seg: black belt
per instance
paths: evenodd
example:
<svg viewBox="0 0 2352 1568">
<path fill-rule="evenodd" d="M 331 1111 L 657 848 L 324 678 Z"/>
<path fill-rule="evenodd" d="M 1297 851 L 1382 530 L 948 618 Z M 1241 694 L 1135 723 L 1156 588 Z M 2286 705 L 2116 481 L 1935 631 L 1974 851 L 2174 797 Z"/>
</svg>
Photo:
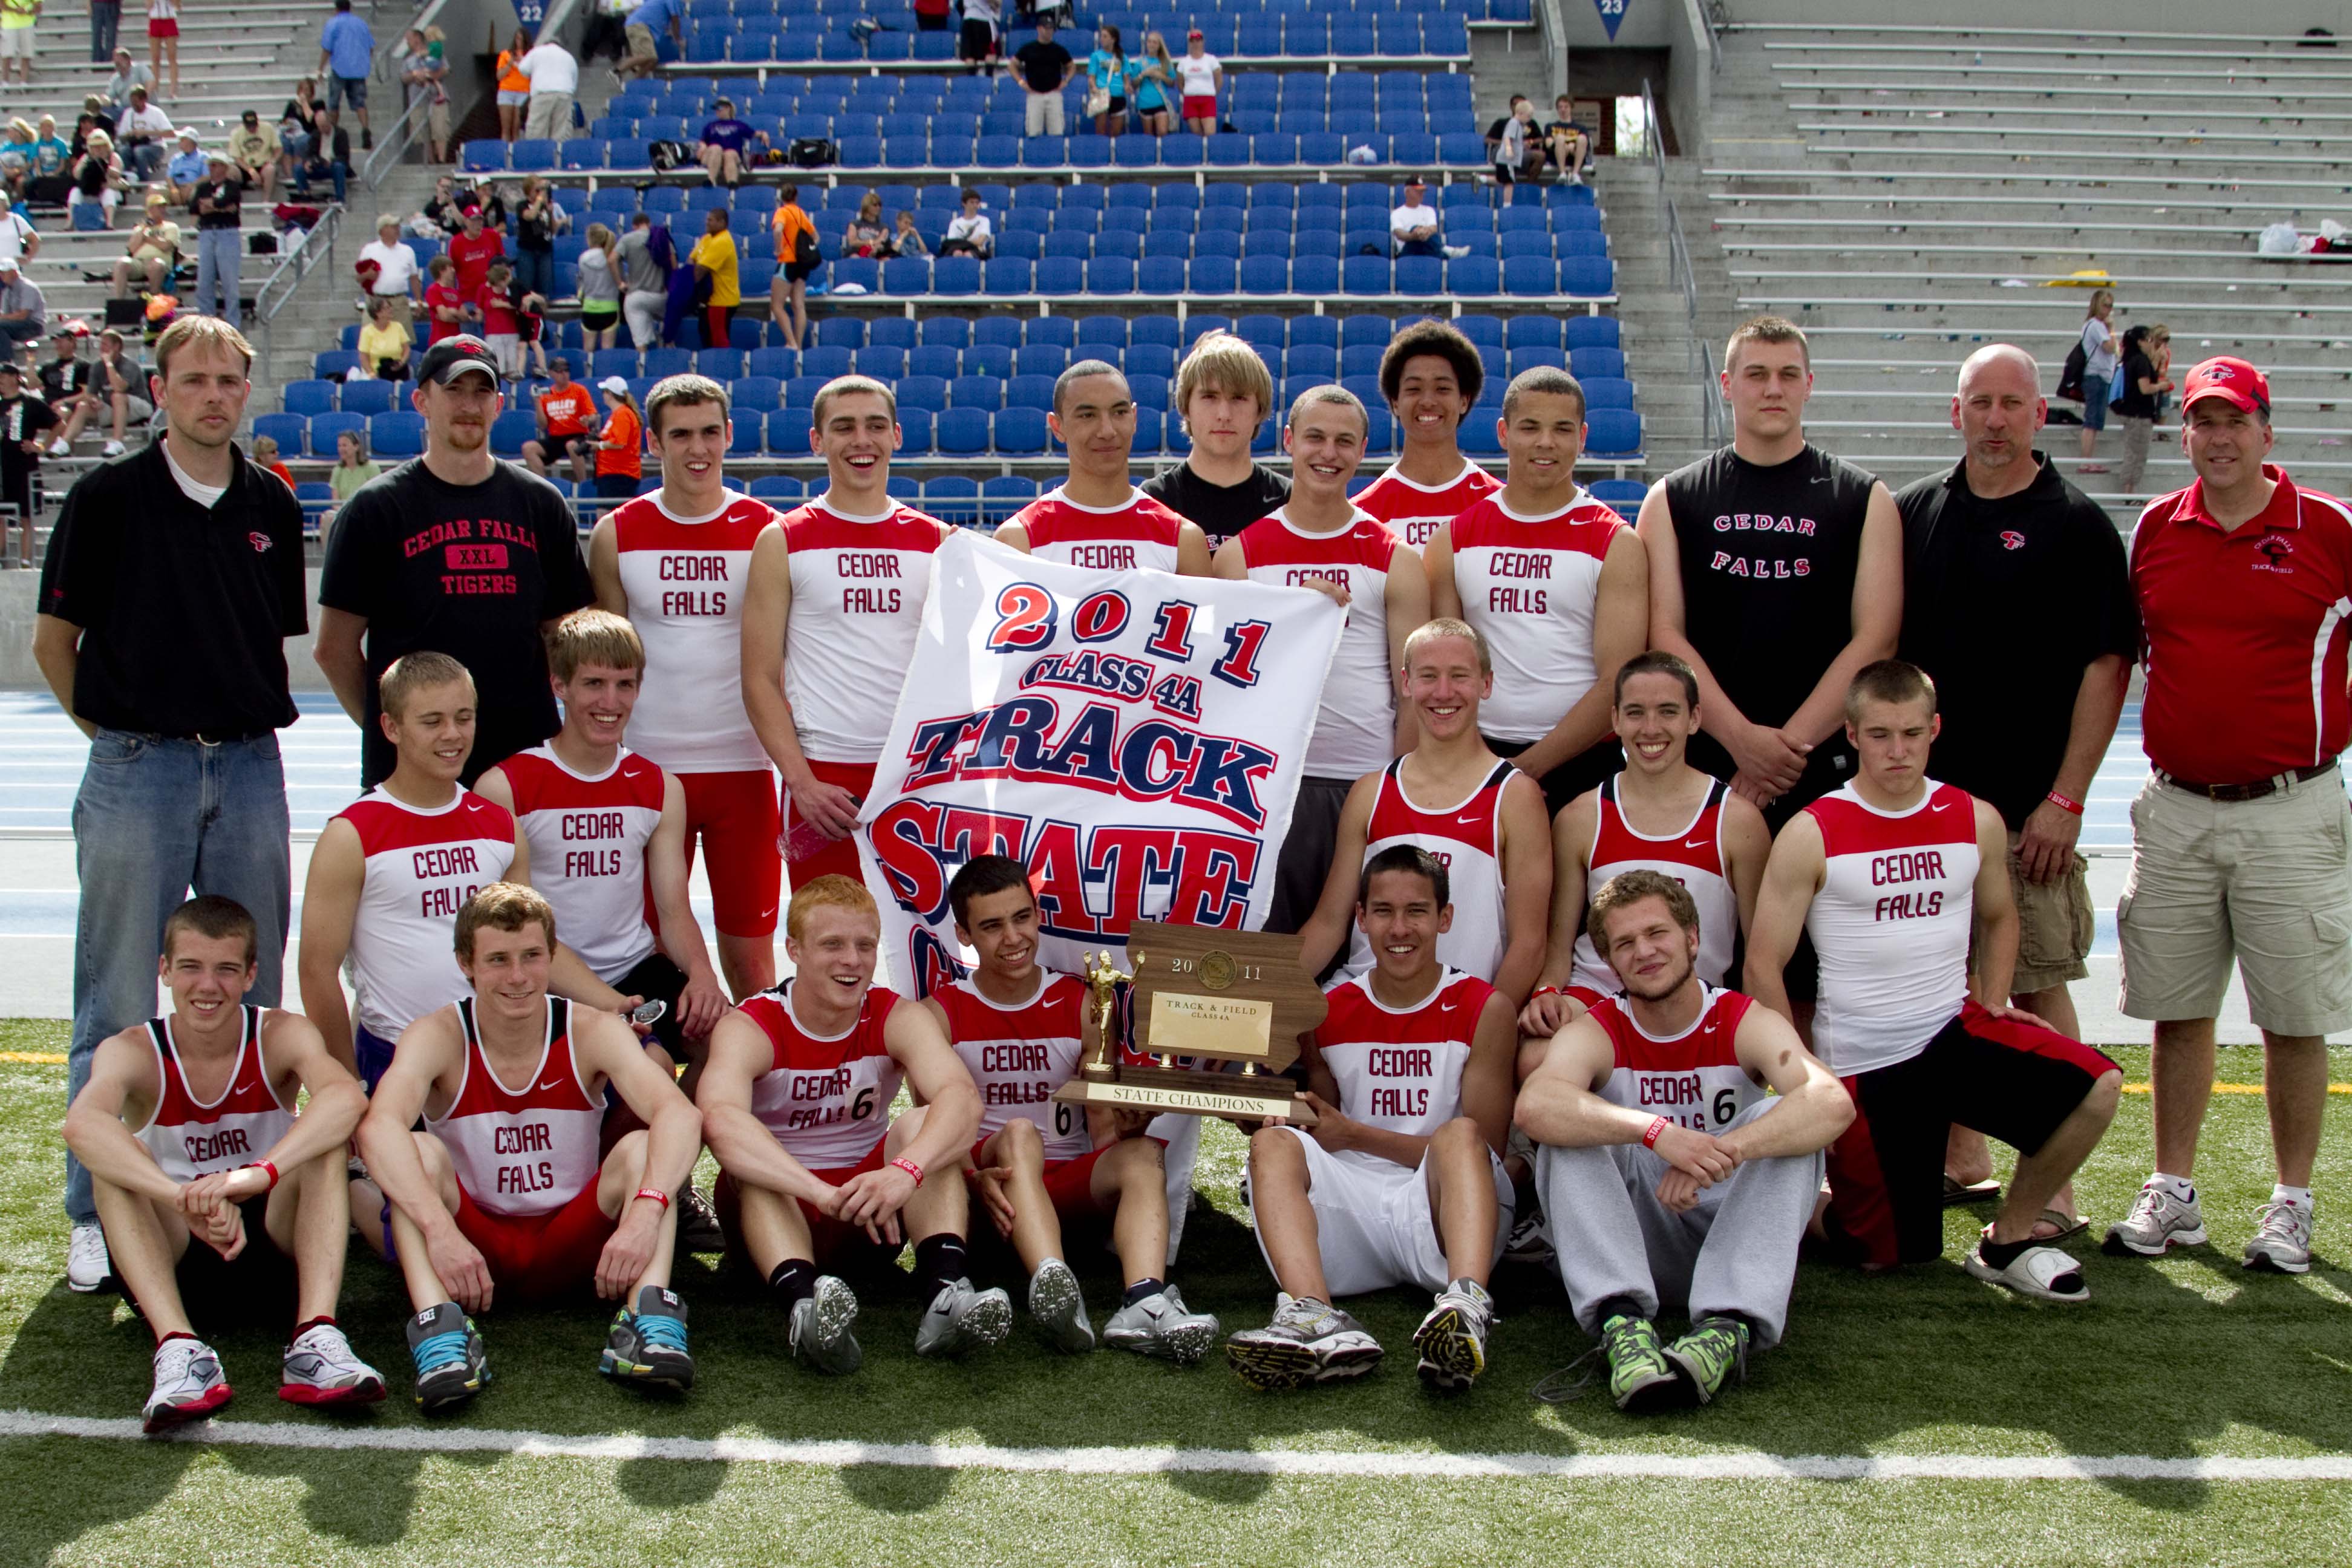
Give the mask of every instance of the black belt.
<svg viewBox="0 0 2352 1568">
<path fill-rule="evenodd" d="M 2295 769 L 2272 777 L 2245 784 L 2217 785 L 2182 780 L 2159 769 L 2153 770 L 2158 778 L 2169 786 L 2221 803 L 2241 803 L 2265 797 L 2291 785 L 2316 779 L 2335 771 L 2337 763 L 2333 759 L 2324 763 Z"/>
</svg>

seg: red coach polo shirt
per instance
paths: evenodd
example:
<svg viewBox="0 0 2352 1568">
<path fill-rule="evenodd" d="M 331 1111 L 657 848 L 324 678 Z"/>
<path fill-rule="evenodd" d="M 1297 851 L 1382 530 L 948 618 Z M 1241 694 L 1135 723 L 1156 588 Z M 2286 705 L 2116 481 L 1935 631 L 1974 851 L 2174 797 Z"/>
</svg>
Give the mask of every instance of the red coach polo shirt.
<svg viewBox="0 0 2352 1568">
<path fill-rule="evenodd" d="M 2352 696 L 2347 696 L 2347 616 L 2352 616 L 2352 511 L 2331 495 L 2298 489 L 2280 468 L 2263 466 L 2276 488 L 2265 511 L 2229 534 L 2205 510 L 2201 482 L 2152 502 L 2142 514 L 2131 542 L 2131 577 L 2141 615 L 2147 687 L 2143 717 L 2143 747 L 2156 767 L 2179 779 L 2210 785 L 2247 783 L 2329 761 L 2342 752 L 2352 726 Z"/>
</svg>

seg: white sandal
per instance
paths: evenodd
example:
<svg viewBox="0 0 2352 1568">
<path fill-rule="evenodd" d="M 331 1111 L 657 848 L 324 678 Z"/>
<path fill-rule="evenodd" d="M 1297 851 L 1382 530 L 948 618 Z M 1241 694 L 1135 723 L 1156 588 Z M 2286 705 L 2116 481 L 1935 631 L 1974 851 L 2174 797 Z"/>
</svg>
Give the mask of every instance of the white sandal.
<svg viewBox="0 0 2352 1568">
<path fill-rule="evenodd" d="M 2004 1268 L 1995 1268 L 1982 1256 L 1981 1244 L 1964 1259 L 1964 1267 L 1972 1277 L 2001 1286 L 2034 1299 L 2064 1303 L 2085 1303 L 2091 1296 L 2083 1279 L 2081 1265 L 2067 1253 L 2053 1246 L 2033 1246 L 2019 1255 Z M 2054 1289 L 2053 1282 L 2072 1276 L 2074 1282 L 2072 1289 Z"/>
</svg>

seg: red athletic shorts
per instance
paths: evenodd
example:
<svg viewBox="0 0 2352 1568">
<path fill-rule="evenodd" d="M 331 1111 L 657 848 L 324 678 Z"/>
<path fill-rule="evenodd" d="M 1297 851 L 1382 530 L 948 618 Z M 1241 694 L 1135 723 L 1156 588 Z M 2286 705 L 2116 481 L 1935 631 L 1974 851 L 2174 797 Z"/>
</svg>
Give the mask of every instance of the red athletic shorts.
<svg viewBox="0 0 2352 1568">
<path fill-rule="evenodd" d="M 497 1215 L 480 1208 L 462 1187 L 456 1219 L 461 1232 L 484 1257 L 498 1289 L 536 1300 L 593 1288 L 595 1269 L 605 1243 L 617 1229 L 617 1216 L 604 1215 L 598 1203 L 598 1183 L 593 1181 L 555 1211 L 528 1215 Z"/>
<path fill-rule="evenodd" d="M 1181 104 L 1182 118 L 1186 120 L 1216 120 L 1218 100 L 1213 95 L 1193 96 L 1187 95 L 1182 98 Z"/>
<path fill-rule="evenodd" d="M 862 883 L 862 872 L 855 836 L 829 842 L 809 858 L 787 864 L 792 882 L 795 889 L 822 875 L 837 874 Z M 811 760 L 809 766 L 819 781 L 845 788 L 863 801 L 871 795 L 877 764 L 835 763 Z M 787 834 L 803 820 L 786 792 L 784 798 Z"/>
<path fill-rule="evenodd" d="M 2028 1155 L 2038 1151 L 2105 1073 L 2119 1069 L 2102 1052 L 2050 1030 L 1993 1016 L 1970 1001 L 1914 1058 L 1844 1079 L 1858 1114 L 1826 1152 L 1832 1196 L 1825 1226 L 1862 1267 L 1875 1270 L 1937 1258 L 1944 1248 L 1943 1163 L 1950 1125 L 1969 1126 Z"/>
<path fill-rule="evenodd" d="M 1095 1197 L 1091 1184 L 1097 1163 L 1107 1151 L 1108 1145 L 1070 1159 L 1046 1163 L 1043 1173 L 1045 1189 L 1059 1215 L 1066 1220 L 1096 1220 L 1108 1217 L 1114 1210 Z M 982 1154 L 990 1138 L 977 1141 L 971 1151 L 971 1166 L 965 1171 L 966 1180 L 977 1186 L 977 1169 L 987 1163 Z"/>
<path fill-rule="evenodd" d="M 823 1268 L 844 1256 L 864 1251 L 886 1250 L 895 1257 L 897 1248 L 887 1243 L 875 1244 L 863 1227 L 825 1216 L 804 1200 L 796 1200 L 811 1233 L 813 1262 Z M 713 1202 L 730 1250 L 749 1257 L 741 1240 L 740 1192 L 732 1178 L 722 1171 L 714 1189 Z M 849 1168 L 811 1168 L 812 1175 L 838 1187 L 857 1175 L 881 1169 L 884 1163 L 884 1142 L 878 1140 L 865 1159 Z"/>
<path fill-rule="evenodd" d="M 771 773 L 765 770 L 679 774 L 686 808 L 686 860 L 690 872 L 698 838 L 708 847 L 716 929 L 731 936 L 769 936 L 777 929 L 782 884 L 779 805 Z"/>
</svg>

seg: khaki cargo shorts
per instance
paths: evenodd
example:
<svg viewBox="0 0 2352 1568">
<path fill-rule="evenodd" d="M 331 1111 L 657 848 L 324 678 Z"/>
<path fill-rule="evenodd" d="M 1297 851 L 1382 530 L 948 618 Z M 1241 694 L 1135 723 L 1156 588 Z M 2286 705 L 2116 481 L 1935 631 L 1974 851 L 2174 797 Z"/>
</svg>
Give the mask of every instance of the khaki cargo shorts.
<svg viewBox="0 0 2352 1568">
<path fill-rule="evenodd" d="M 2014 995 L 2042 992 L 2088 976 L 2086 960 L 2095 938 L 2095 913 L 2087 885 L 2087 861 L 2078 854 L 2069 855 L 2071 863 L 2056 879 L 2045 884 L 2032 882 L 2023 874 L 2019 855 L 2021 834 L 2009 834 L 2008 870 L 2020 921 L 2017 958 L 2011 989 Z"/>
</svg>

